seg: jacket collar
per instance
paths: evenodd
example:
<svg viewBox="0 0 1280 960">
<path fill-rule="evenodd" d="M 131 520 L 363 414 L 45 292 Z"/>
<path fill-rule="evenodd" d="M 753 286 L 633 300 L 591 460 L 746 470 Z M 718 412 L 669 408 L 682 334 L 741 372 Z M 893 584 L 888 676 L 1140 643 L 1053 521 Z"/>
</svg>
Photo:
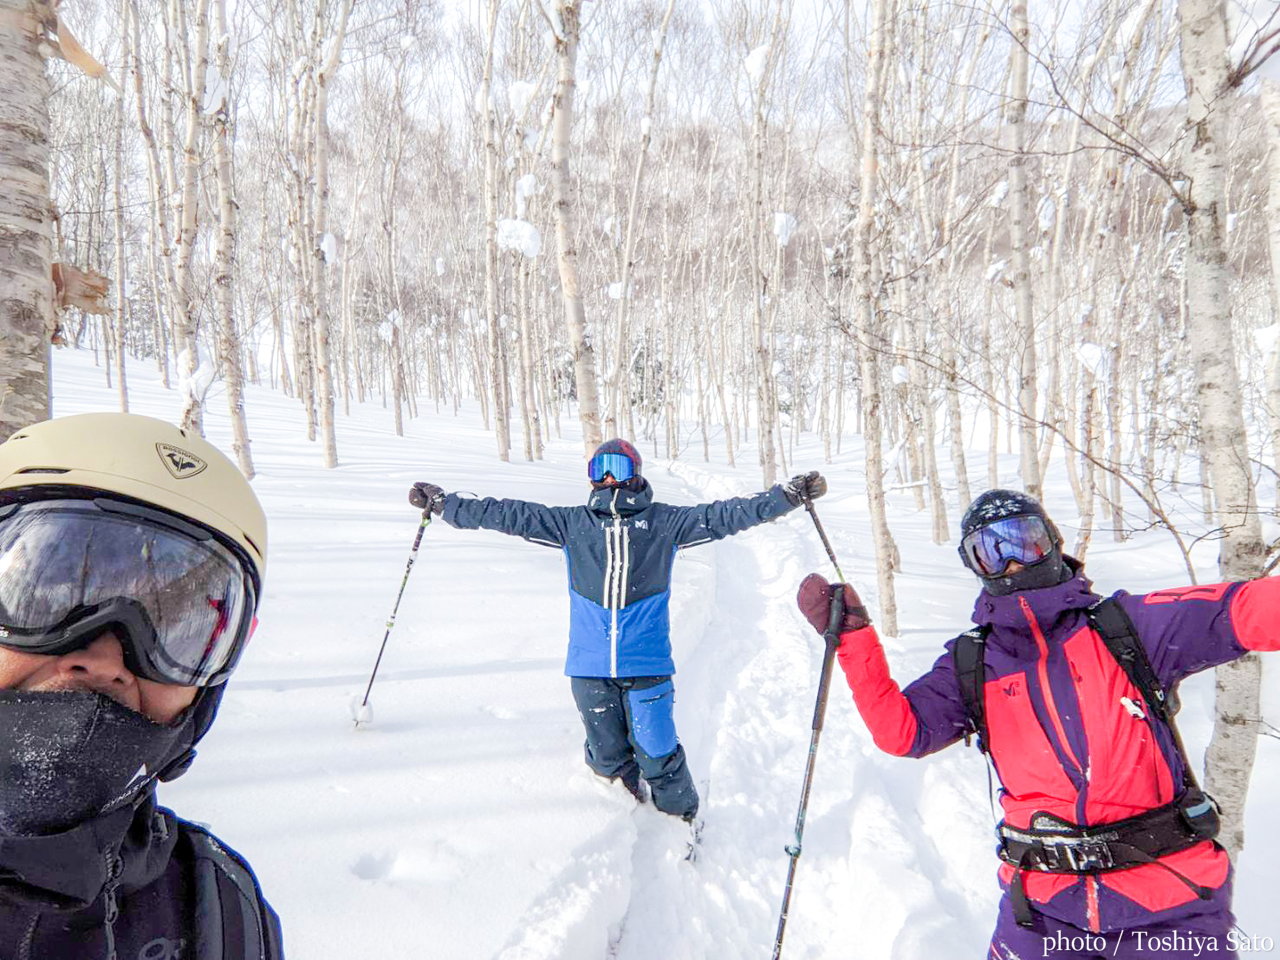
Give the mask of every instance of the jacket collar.
<svg viewBox="0 0 1280 960">
<path fill-rule="evenodd" d="M 40 911 L 85 909 L 101 896 L 108 882 L 110 870 L 118 870 L 118 888 L 125 892 L 148 885 L 165 870 L 177 840 L 176 821 L 168 811 L 157 807 L 153 793 L 147 794 L 140 805 L 110 812 L 58 834 L 32 837 L 0 837 L 0 897 L 16 905 Z"/>
<path fill-rule="evenodd" d="M 598 514 L 612 516 L 615 511 L 620 515 L 627 516 L 641 512 L 651 506 L 653 495 L 652 489 L 647 480 L 642 479 L 640 491 L 632 491 L 624 487 L 606 488 L 591 491 L 587 503 L 588 508 Z"/>
<path fill-rule="evenodd" d="M 1024 602 L 1030 610 L 1048 641 L 1053 641 L 1056 627 L 1060 621 L 1095 604 L 1100 598 L 1092 589 L 1092 585 L 1079 561 L 1067 556 L 1065 559 L 1073 574 L 1070 579 L 1050 587 L 1020 591 L 1004 596 L 993 596 L 984 590 L 977 598 L 972 619 L 978 625 L 991 627 L 993 637 L 997 643 L 1003 640 L 1008 647 L 1019 648 L 1032 639 L 1031 628 L 1023 607 Z"/>
</svg>

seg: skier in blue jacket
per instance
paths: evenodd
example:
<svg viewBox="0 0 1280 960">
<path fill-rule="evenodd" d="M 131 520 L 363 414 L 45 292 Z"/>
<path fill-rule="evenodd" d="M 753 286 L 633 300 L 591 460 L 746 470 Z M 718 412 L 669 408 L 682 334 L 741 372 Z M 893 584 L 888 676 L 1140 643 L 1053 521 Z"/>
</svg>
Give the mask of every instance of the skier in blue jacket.
<svg viewBox="0 0 1280 960">
<path fill-rule="evenodd" d="M 413 505 L 439 515 L 454 528 L 495 530 L 563 551 L 568 566 L 570 589 L 570 635 L 565 669 L 585 728 L 585 762 L 599 777 L 621 781 L 640 803 L 645 801 L 644 778 L 658 810 L 691 821 L 696 816 L 699 800 L 675 729 L 669 615 L 671 568 L 677 550 L 733 535 L 783 515 L 826 492 L 826 482 L 816 471 L 804 474 L 750 497 L 733 498 L 695 506 L 677 506 L 654 502 L 652 488 L 641 475 L 642 457 L 631 443 L 615 438 L 599 446 L 587 465 L 592 490 L 585 507 L 551 507 L 519 500 L 465 498 L 429 483 L 414 483 L 408 498 Z"/>
</svg>

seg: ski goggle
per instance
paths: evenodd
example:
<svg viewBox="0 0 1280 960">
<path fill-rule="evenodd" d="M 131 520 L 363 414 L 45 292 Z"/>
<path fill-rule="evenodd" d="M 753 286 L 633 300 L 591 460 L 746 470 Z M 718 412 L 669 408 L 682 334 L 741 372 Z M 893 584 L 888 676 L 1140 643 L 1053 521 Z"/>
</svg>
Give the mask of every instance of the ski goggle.
<svg viewBox="0 0 1280 960">
<path fill-rule="evenodd" d="M 1042 517 L 1033 515 L 1001 519 L 973 531 L 961 541 L 960 551 L 967 565 L 982 576 L 990 577 L 1002 575 L 1013 561 L 1028 567 L 1044 559 L 1055 549 L 1057 539 Z"/>
<path fill-rule="evenodd" d="M 615 481 L 621 483 L 634 478 L 634 465 L 632 459 L 624 454 L 618 453 L 602 453 L 592 457 L 588 465 L 588 476 L 592 482 L 602 482 L 606 475 L 611 475 Z"/>
<path fill-rule="evenodd" d="M 159 682 L 189 686 L 208 686 L 225 681 L 252 632 L 257 588 L 247 566 L 232 549 L 206 530 L 163 512 L 121 501 L 102 499 L 44 500 L 0 507 L 0 646 L 33 654 L 60 655 L 79 649 L 109 628 L 120 640 L 126 666 L 134 675 Z"/>
</svg>

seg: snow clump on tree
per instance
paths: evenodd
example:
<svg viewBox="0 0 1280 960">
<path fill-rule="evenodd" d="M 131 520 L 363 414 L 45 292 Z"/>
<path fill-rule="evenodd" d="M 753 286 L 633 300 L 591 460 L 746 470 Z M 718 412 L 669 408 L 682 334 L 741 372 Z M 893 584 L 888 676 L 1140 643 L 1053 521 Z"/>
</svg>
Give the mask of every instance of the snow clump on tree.
<svg viewBox="0 0 1280 960">
<path fill-rule="evenodd" d="M 774 213 L 774 220 L 773 231 L 777 239 L 779 246 L 785 248 L 788 244 L 797 226 L 797 220 L 792 214 L 780 211 Z"/>
<path fill-rule="evenodd" d="M 531 224 L 526 221 L 517 219 L 501 219 L 497 225 L 497 242 L 500 249 L 507 250 L 516 250 L 528 258 L 536 258 L 540 252 L 542 242 L 540 232 Z"/>
</svg>

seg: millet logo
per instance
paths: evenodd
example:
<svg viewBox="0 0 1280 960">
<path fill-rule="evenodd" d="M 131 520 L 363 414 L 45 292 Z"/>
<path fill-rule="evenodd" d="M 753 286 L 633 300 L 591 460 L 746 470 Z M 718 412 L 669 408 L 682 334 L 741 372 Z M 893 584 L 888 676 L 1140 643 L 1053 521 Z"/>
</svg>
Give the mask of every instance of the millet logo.
<svg viewBox="0 0 1280 960">
<path fill-rule="evenodd" d="M 175 479 L 186 479 L 194 476 L 206 469 L 207 463 L 199 457 L 185 450 L 166 443 L 156 443 L 156 450 L 163 464 Z"/>
</svg>

